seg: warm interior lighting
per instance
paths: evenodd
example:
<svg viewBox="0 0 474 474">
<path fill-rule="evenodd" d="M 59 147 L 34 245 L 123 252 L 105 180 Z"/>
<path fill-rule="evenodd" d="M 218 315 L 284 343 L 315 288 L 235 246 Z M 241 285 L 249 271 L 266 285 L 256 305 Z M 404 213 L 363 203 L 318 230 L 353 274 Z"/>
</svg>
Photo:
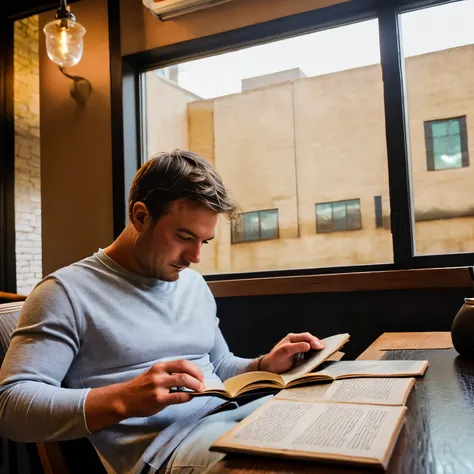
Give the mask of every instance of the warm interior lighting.
<svg viewBox="0 0 474 474">
<path fill-rule="evenodd" d="M 46 24 L 43 30 L 46 37 L 46 47 L 48 56 L 52 61 L 58 65 L 61 72 L 64 76 L 72 80 L 73 84 L 70 91 L 72 98 L 81 106 L 85 105 L 92 91 L 92 87 L 89 81 L 83 77 L 69 74 L 65 70 L 65 68 L 72 67 L 79 63 L 82 57 L 84 48 L 83 38 L 87 30 L 81 24 L 77 22 L 75 16 L 70 12 L 65 0 L 61 0 L 59 9 L 57 11 L 54 20 Z"/>
<path fill-rule="evenodd" d="M 84 48 L 83 37 L 86 31 L 82 25 L 73 20 L 63 19 L 58 20 L 54 20 L 46 24 L 44 28 L 44 32 L 46 36 L 46 46 L 48 57 L 54 62 L 61 67 L 72 67 L 79 63 L 82 57 Z"/>
<path fill-rule="evenodd" d="M 69 11 L 65 0 L 60 2 L 60 7 L 57 11 L 54 20 L 46 24 L 43 31 L 46 37 L 46 46 L 48 57 L 59 66 L 63 68 L 75 66 L 82 58 L 84 47 L 83 38 L 86 30 L 81 24 L 77 22 L 75 16 Z"/>
<path fill-rule="evenodd" d="M 64 57 L 68 54 L 67 37 L 67 32 L 65 28 L 61 30 L 61 32 L 60 47 L 62 56 Z"/>
</svg>

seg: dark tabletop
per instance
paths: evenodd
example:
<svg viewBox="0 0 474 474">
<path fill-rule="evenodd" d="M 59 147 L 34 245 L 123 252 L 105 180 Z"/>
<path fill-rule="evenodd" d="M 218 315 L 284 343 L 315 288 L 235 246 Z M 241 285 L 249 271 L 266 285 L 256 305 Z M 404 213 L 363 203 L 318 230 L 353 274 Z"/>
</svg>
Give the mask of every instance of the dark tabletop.
<svg viewBox="0 0 474 474">
<path fill-rule="evenodd" d="M 474 473 L 474 361 L 462 359 L 453 348 L 441 350 L 403 350 L 389 351 L 381 358 L 400 360 L 429 360 L 430 365 L 423 377 L 418 378 L 407 402 L 407 416 L 386 473 L 393 474 L 458 474 Z M 297 461 L 292 461 L 237 455 L 228 455 L 225 460 L 208 473 L 217 474 L 216 468 L 222 474 L 339 474 L 346 473 L 357 474 L 383 471 L 365 468 Z"/>
<path fill-rule="evenodd" d="M 461 358 L 453 348 L 444 350 L 390 351 L 382 358 L 387 359 L 427 359 L 431 363 L 424 377 L 418 380 L 407 402 L 407 421 L 401 433 L 388 469 L 388 473 L 441 474 L 455 474 L 474 473 L 474 361 Z"/>
</svg>

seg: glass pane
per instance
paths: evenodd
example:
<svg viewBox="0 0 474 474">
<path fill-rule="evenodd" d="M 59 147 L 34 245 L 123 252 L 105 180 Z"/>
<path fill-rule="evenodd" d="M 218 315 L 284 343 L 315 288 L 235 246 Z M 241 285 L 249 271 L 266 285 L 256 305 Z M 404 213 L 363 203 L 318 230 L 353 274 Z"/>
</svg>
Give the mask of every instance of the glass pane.
<svg viewBox="0 0 474 474">
<path fill-rule="evenodd" d="M 260 240 L 271 239 L 278 239 L 278 210 L 270 210 L 268 211 L 260 211 Z"/>
<path fill-rule="evenodd" d="M 252 213 L 248 213 L 243 215 L 244 237 L 244 241 L 250 241 L 259 240 L 259 216 L 257 211 Z"/>
<path fill-rule="evenodd" d="M 360 206 L 360 200 L 352 200 L 347 202 L 347 230 L 356 230 L 361 229 Z M 377 221 L 377 216 L 376 219 Z M 377 222 L 376 225 L 377 227 Z"/>
<path fill-rule="evenodd" d="M 473 191 L 474 171 L 469 163 L 471 153 L 470 144 L 474 135 L 474 117 L 470 110 L 474 105 L 473 89 L 474 33 L 472 22 L 474 15 L 474 0 L 463 0 L 401 14 L 402 35 L 405 64 L 409 126 L 411 170 L 413 187 L 413 208 L 415 224 L 415 250 L 417 255 L 474 252 L 474 195 Z M 425 136 L 425 126 L 430 126 Z"/>
<path fill-rule="evenodd" d="M 231 237 L 232 243 L 238 243 L 243 241 L 244 240 L 243 219 L 241 215 L 238 216 L 238 217 L 231 221 L 231 229 L 232 233 Z"/>
<path fill-rule="evenodd" d="M 460 129 L 458 119 L 434 123 L 432 125 L 434 159 L 435 169 L 441 169 L 462 168 L 462 151 Z"/>
<path fill-rule="evenodd" d="M 338 203 L 333 203 L 332 207 L 333 213 L 333 230 L 347 230 L 346 211 L 346 202 L 336 202 Z"/>
<path fill-rule="evenodd" d="M 342 266 L 393 262 L 391 230 L 377 226 L 373 205 L 374 194 L 382 197 L 384 218 L 390 215 L 382 76 L 380 64 L 378 21 L 370 20 L 298 36 L 178 64 L 145 73 L 146 142 L 142 144 L 149 157 L 158 152 L 181 148 L 188 149 L 205 157 L 215 168 L 238 202 L 243 213 L 260 211 L 259 235 L 254 221 L 244 217 L 245 240 L 262 240 L 232 245 L 230 225 L 226 219 L 220 220 L 214 241 L 204 249 L 197 270 L 203 273 L 226 273 Z M 359 217 L 356 210 L 348 217 L 345 204 L 336 205 L 334 222 L 332 206 L 319 208 L 320 203 L 341 202 L 360 198 L 364 215 Z M 332 232 L 360 227 L 360 219 L 368 225 L 359 232 Z M 278 219 L 266 213 L 278 208 Z"/>
<path fill-rule="evenodd" d="M 332 205 L 329 203 L 325 204 L 317 204 L 316 206 L 317 228 L 317 232 L 330 232 L 333 230 L 332 217 Z"/>
<path fill-rule="evenodd" d="M 14 120 L 15 142 L 15 223 L 17 292 L 27 295 L 42 278 L 41 215 L 40 156 L 39 76 L 39 58 L 38 54 L 39 38 L 38 15 L 14 21 Z"/>
</svg>

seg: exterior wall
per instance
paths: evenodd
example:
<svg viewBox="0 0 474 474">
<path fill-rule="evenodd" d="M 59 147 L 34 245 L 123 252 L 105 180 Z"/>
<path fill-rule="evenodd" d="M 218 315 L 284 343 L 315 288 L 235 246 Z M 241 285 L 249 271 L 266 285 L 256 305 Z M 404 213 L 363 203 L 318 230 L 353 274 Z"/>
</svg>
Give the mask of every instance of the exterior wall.
<svg viewBox="0 0 474 474">
<path fill-rule="evenodd" d="M 147 142 L 148 158 L 157 153 L 163 151 L 170 151 L 176 148 L 188 149 L 188 135 L 189 137 L 187 114 L 187 103 L 201 98 L 179 87 L 171 81 L 159 76 L 153 72 L 148 72 L 146 75 L 147 104 L 146 102 L 147 116 Z"/>
<path fill-rule="evenodd" d="M 34 286 L 42 277 L 41 222 L 40 167 L 39 104 L 39 70 L 38 47 L 38 16 L 32 16 L 28 18 L 16 21 L 14 25 L 14 108 L 15 130 L 15 212 L 16 246 L 17 291 L 22 294 L 28 294 Z"/>
<path fill-rule="evenodd" d="M 214 110 L 213 103 L 208 101 L 200 101 L 198 102 L 193 102 L 191 107 L 187 107 L 187 118 L 189 133 L 189 149 L 199 154 L 204 157 L 215 167 L 214 131 Z"/>
<path fill-rule="evenodd" d="M 205 106 L 214 110 L 214 137 L 210 132 L 200 137 L 201 147 L 192 149 L 197 137 L 189 137 L 190 148 L 197 152 L 213 148 L 215 167 L 240 204 L 243 212 L 278 208 L 280 236 L 278 240 L 230 244 L 230 226 L 221 221 L 212 251 L 212 261 L 197 266 L 204 273 L 239 272 L 392 262 L 392 233 L 386 228 L 376 228 L 374 196 L 382 196 L 385 223 L 390 214 L 382 81 L 380 64 L 293 81 L 205 101 L 188 103 L 188 120 L 197 120 Z M 474 157 L 471 152 L 471 166 L 460 169 L 428 172 L 423 121 L 467 115 L 469 144 L 474 140 L 474 88 L 469 67 L 474 58 L 474 46 L 467 46 L 407 59 L 407 78 L 416 220 L 427 219 L 416 223 L 416 243 L 419 254 L 474 251 L 474 221 L 472 183 L 474 179 Z M 360 198 L 362 230 L 317 234 L 315 203 L 355 199 Z M 463 209 L 467 217 L 454 217 Z M 206 249 L 204 263 L 210 250 Z"/>
<path fill-rule="evenodd" d="M 301 79 L 307 77 L 300 68 L 294 68 L 286 70 L 254 77 L 242 79 L 241 83 L 242 87 L 242 91 L 245 91 L 273 85 L 284 82 Z"/>
<path fill-rule="evenodd" d="M 416 219 L 432 218 L 445 218 L 451 215 L 474 215 L 474 84 L 472 80 L 472 67 L 474 60 L 474 44 L 434 53 L 422 55 L 411 58 L 407 61 L 406 71 L 412 164 L 414 206 Z M 435 171 L 427 171 L 426 151 L 423 125 L 424 121 L 454 117 L 467 115 L 467 128 L 470 162 L 470 166 L 465 168 Z M 436 253 L 474 251 L 474 240 L 471 231 L 465 232 L 461 231 L 464 222 L 470 222 L 471 229 L 474 225 L 474 217 L 462 219 L 437 220 L 438 224 L 417 222 L 415 228 L 416 251 L 420 253 Z M 428 236 L 425 229 L 431 229 L 434 235 Z"/>
</svg>

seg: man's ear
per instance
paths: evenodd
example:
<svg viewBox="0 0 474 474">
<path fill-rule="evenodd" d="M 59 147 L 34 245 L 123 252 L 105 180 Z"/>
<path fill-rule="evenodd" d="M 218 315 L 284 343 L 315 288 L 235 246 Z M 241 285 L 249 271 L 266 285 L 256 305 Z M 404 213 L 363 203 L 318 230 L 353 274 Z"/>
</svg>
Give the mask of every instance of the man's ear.
<svg viewBox="0 0 474 474">
<path fill-rule="evenodd" d="M 141 232 L 147 228 L 151 219 L 151 215 L 150 215 L 146 206 L 143 202 L 139 201 L 134 204 L 132 211 L 132 222 L 137 231 Z"/>
</svg>

